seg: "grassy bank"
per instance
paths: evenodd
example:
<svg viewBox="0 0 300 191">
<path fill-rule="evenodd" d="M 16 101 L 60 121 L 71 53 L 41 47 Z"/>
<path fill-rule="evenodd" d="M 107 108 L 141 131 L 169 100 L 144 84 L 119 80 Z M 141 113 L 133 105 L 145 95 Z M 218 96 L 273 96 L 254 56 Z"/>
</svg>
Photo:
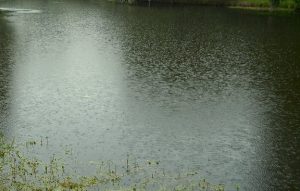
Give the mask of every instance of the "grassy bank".
<svg viewBox="0 0 300 191">
<path fill-rule="evenodd" d="M 17 146 L 13 140 L 8 142 L 1 135 L 0 140 L 0 191 L 57 191 L 74 190 L 78 191 L 93 190 L 105 190 L 134 191 L 141 190 L 164 191 L 170 190 L 175 191 L 191 190 L 208 191 L 225 191 L 225 186 L 220 184 L 216 185 L 210 184 L 207 180 L 198 178 L 196 172 L 184 172 L 175 175 L 167 172 L 160 166 L 160 161 L 146 161 L 142 164 L 138 164 L 128 156 L 124 161 L 124 165 L 119 168 L 109 161 L 91 161 L 89 165 L 93 165 L 93 169 L 97 169 L 94 174 L 87 176 L 82 176 L 78 175 L 78 171 L 72 167 L 68 169 L 68 164 L 64 163 L 64 157 L 53 155 L 46 161 L 42 161 L 19 150 L 29 149 L 35 149 L 39 147 L 47 146 L 48 140 L 43 139 L 37 140 L 31 140 L 22 145 Z M 234 189 L 239 190 L 238 185 Z"/>
</svg>

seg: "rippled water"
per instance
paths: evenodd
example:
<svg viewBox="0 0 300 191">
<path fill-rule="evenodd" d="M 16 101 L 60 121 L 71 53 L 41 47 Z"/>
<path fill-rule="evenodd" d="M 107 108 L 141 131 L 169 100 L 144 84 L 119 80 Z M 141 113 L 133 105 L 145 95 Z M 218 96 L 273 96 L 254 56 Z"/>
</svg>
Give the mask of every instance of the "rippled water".
<svg viewBox="0 0 300 191">
<path fill-rule="evenodd" d="M 49 146 L 43 151 L 35 151 L 37 155 L 50 156 L 66 145 L 71 148 L 78 159 L 82 161 L 97 160 L 123 160 L 128 153 L 141 161 L 152 159 L 159 160 L 164 168 L 176 171 L 182 169 L 199 170 L 201 176 L 213 182 L 222 183 L 229 185 L 240 184 L 242 190 L 300 190 L 300 55 L 300 16 L 293 14 L 275 14 L 207 7 L 127 6 L 104 2 L 67 0 L 59 1 L 8 1 L 0 1 L 0 6 L 13 11 L 4 18 L 0 18 L 0 125 L 7 137 L 15 137 L 20 142 L 41 137 L 49 137 Z M 24 14 L 33 12 L 38 14 Z"/>
</svg>

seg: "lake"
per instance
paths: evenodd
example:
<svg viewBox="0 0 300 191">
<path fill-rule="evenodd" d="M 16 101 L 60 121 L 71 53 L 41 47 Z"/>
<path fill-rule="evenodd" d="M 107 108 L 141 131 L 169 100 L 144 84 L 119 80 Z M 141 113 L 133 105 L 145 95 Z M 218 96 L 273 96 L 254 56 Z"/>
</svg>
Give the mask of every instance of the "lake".
<svg viewBox="0 0 300 191">
<path fill-rule="evenodd" d="M 146 6 L 131 6 L 100 1 L 60 0 L 56 1 L 20 0 L 1 0 L 0 7 L 11 11 L 0 21 L 0 126 L 6 137 L 14 138 L 20 143 L 33 139 L 47 138 L 49 142 L 48 148 L 34 149 L 27 152 L 45 159 L 67 147 L 77 159 L 83 163 L 93 160 L 110 160 L 120 164 L 128 154 L 138 161 L 157 160 L 163 168 L 176 172 L 184 169 L 199 172 L 199 176 L 213 182 L 228 185 L 240 184 L 241 190 L 300 190 L 300 15 L 293 13 L 274 13 L 239 10 L 217 7 L 177 6 L 158 5 Z M 89 172 L 83 165 L 82 173 Z"/>
</svg>

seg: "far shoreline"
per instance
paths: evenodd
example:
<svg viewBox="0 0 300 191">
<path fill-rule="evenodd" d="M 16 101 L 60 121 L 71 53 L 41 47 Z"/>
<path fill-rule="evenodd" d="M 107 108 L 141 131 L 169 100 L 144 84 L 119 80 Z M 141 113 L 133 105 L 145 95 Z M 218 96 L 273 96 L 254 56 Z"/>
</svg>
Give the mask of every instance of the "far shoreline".
<svg viewBox="0 0 300 191">
<path fill-rule="evenodd" d="M 118 0 L 108 0 L 109 2 L 124 3 L 131 5 L 136 5 L 146 3 L 150 1 L 151 3 L 158 4 L 165 4 L 181 6 L 190 5 L 198 6 L 202 6 L 223 7 L 232 9 L 249 10 L 253 11 L 270 12 L 300 12 L 300 8 L 299 6 L 298 8 L 296 4 L 292 4 L 290 5 L 286 4 L 282 5 L 280 4 L 276 7 L 272 7 L 269 0 L 245 0 L 240 2 L 236 2 L 224 0 L 195 0 L 191 2 L 185 2 L 185 0 L 177 0 L 179 1 L 171 0 L 122 0 L 124 1 Z M 6 13 L 15 12 L 13 11 L 5 10 L 1 8 L 0 9 L 0 17 L 3 17 Z"/>
<path fill-rule="evenodd" d="M 299 4 L 298 6 L 295 2 L 289 1 L 284 1 L 280 2 L 278 6 L 272 6 L 270 0 L 244 0 L 240 1 L 232 0 L 192 0 L 188 2 L 185 0 L 107 0 L 110 2 L 121 3 L 130 4 L 128 5 L 151 4 L 162 4 L 167 5 L 186 6 L 190 5 L 195 6 L 203 6 L 222 7 L 234 9 L 238 9 L 251 10 L 266 12 L 266 11 L 273 12 L 298 12 L 300 9 Z"/>
<path fill-rule="evenodd" d="M 275 7 L 277 8 L 267 7 L 251 6 L 242 6 L 239 5 L 235 6 L 225 6 L 228 8 L 232 9 L 249 10 L 253 11 L 270 12 L 294 12 L 297 10 L 295 9 L 285 8 Z"/>
</svg>

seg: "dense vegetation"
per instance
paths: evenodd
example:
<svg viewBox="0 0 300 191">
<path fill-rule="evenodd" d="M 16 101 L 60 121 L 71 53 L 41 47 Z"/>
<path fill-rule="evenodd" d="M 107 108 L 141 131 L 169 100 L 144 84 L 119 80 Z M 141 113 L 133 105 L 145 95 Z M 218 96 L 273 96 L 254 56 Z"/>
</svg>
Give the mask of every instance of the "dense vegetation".
<svg viewBox="0 0 300 191">
<path fill-rule="evenodd" d="M 282 8 L 295 9 L 297 8 L 299 4 L 299 0 L 270 0 L 270 2 L 268 2 L 267 0 L 266 5 L 273 7 L 278 7 Z"/>
</svg>

